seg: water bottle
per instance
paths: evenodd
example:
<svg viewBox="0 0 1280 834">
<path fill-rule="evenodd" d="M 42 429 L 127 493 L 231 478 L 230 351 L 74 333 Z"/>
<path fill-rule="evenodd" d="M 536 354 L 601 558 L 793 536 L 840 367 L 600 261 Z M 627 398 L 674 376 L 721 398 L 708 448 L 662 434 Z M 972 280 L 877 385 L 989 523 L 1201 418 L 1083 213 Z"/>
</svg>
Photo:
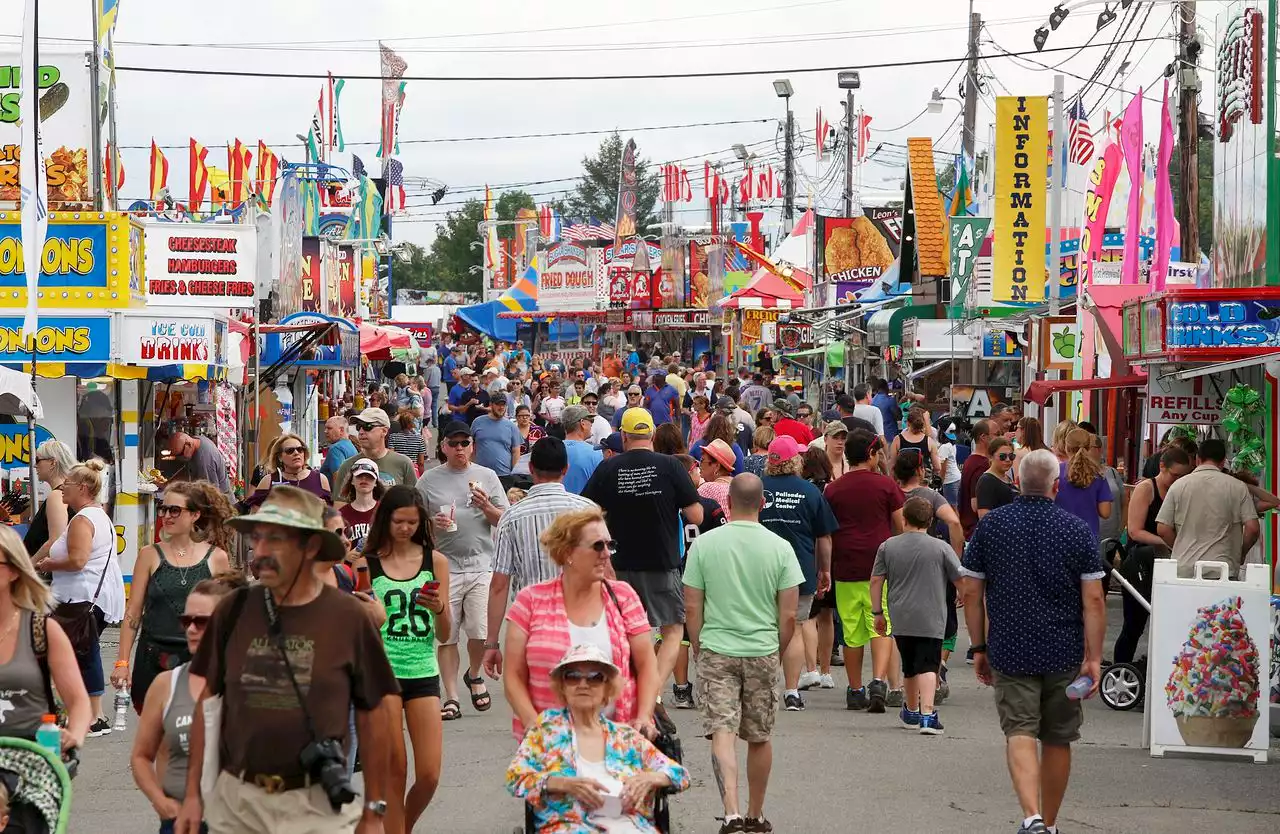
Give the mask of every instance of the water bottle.
<svg viewBox="0 0 1280 834">
<path fill-rule="evenodd" d="M 127 720 L 127 715 L 130 705 L 130 693 L 127 686 L 116 691 L 114 699 L 115 709 L 115 719 L 111 730 L 117 732 L 123 732 L 126 728 Z"/>
<path fill-rule="evenodd" d="M 42 724 L 37 730 L 35 739 L 37 744 L 49 750 L 59 757 L 61 756 L 61 732 L 56 722 L 56 716 L 46 713 L 42 718 Z"/>
<path fill-rule="evenodd" d="M 1081 675 L 1066 687 L 1066 694 L 1069 699 L 1074 700 L 1081 700 L 1086 698 L 1092 690 L 1094 683 L 1093 679 L 1087 675 Z"/>
</svg>

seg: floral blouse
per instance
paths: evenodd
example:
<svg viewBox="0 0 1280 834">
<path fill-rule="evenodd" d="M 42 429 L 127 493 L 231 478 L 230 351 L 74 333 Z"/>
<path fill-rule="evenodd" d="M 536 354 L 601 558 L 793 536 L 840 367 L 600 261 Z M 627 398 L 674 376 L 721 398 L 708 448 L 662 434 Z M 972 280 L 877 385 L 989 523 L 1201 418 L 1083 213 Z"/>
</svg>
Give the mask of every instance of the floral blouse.
<svg viewBox="0 0 1280 834">
<path fill-rule="evenodd" d="M 584 808 L 572 797 L 557 793 L 546 793 L 543 789 L 548 777 L 557 776 L 571 778 L 577 775 L 571 715 L 565 707 L 545 710 L 539 717 L 539 723 L 527 732 L 506 774 L 507 787 L 513 795 L 526 801 L 533 807 L 538 834 L 595 834 L 607 830 L 590 820 Z M 623 781 L 634 774 L 647 771 L 665 774 L 676 791 L 686 790 L 690 782 L 687 769 L 660 752 L 640 733 L 631 727 L 602 718 L 606 733 L 605 767 L 613 777 Z M 633 812 L 629 817 L 642 832 L 657 832 L 652 820 L 653 799 L 651 794 L 639 812 Z"/>
</svg>

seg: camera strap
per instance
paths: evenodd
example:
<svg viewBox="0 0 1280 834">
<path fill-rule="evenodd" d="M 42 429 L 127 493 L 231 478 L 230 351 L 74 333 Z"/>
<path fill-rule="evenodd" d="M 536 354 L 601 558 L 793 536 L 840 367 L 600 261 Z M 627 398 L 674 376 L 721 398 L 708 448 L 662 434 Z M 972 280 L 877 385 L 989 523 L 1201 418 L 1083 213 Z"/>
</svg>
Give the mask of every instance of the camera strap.
<svg viewBox="0 0 1280 834">
<path fill-rule="evenodd" d="M 269 638 L 278 651 L 281 657 L 303 714 L 307 729 L 314 742 L 320 740 L 303 694 L 298 683 L 287 653 L 284 634 L 276 606 L 272 598 L 270 590 L 263 587 L 263 597 L 267 617 Z"/>
</svg>

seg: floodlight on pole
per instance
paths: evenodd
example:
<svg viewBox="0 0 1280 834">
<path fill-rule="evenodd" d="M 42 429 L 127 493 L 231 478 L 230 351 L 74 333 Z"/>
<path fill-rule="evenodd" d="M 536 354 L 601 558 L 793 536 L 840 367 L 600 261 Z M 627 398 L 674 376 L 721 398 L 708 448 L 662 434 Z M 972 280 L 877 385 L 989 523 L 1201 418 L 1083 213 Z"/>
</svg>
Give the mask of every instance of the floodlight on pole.
<svg viewBox="0 0 1280 834">
<path fill-rule="evenodd" d="M 773 82 L 773 87 L 777 96 L 783 98 L 789 98 L 795 93 L 790 81 L 786 79 L 780 79 Z"/>
</svg>

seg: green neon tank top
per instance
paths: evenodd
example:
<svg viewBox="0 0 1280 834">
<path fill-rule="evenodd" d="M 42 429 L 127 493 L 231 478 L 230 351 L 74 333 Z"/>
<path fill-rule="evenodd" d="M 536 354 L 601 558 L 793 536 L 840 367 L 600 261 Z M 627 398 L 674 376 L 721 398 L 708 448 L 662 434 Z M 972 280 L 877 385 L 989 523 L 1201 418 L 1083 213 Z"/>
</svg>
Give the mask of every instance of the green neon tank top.
<svg viewBox="0 0 1280 834">
<path fill-rule="evenodd" d="M 414 576 L 407 579 L 396 579 L 386 574 L 378 557 L 368 557 L 370 579 L 373 590 L 386 609 L 387 619 L 380 629 L 387 657 L 397 679 L 414 679 L 432 677 L 438 674 L 434 620 L 434 614 L 424 606 L 414 601 L 417 593 L 425 583 L 434 579 L 430 551 L 424 554 L 423 568 Z"/>
</svg>

